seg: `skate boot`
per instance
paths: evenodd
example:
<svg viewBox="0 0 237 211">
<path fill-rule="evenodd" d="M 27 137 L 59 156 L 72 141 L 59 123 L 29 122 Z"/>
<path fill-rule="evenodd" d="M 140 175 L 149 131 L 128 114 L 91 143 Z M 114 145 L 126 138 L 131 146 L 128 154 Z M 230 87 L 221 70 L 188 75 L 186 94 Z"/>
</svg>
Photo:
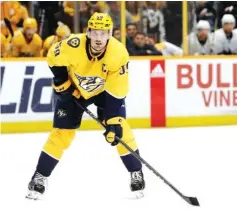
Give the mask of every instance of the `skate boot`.
<svg viewBox="0 0 237 211">
<path fill-rule="evenodd" d="M 135 194 L 136 198 L 142 198 L 144 196 L 143 191 L 143 190 L 145 187 L 145 183 L 142 170 L 139 171 L 131 172 L 131 182 L 130 187 L 131 191 Z"/>
<path fill-rule="evenodd" d="M 39 173 L 37 171 L 28 185 L 28 192 L 26 196 L 26 198 L 31 199 L 37 200 L 42 198 L 42 196 L 45 191 L 47 187 L 47 177 L 45 177 Z"/>
</svg>

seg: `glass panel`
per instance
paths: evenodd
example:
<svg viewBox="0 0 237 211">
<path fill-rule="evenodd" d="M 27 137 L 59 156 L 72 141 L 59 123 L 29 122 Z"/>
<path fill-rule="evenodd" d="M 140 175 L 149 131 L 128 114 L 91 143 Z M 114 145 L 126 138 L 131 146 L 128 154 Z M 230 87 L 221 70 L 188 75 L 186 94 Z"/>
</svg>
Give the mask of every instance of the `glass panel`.
<svg viewBox="0 0 237 211">
<path fill-rule="evenodd" d="M 14 35 L 18 34 L 22 34 L 24 35 L 22 39 L 25 39 L 27 44 L 23 44 L 20 46 L 19 41 L 14 37 L 13 39 L 8 26 L 8 29 L 6 23 L 1 25 L 1 31 L 4 35 L 7 40 L 7 52 L 6 57 L 34 57 L 45 56 L 47 52 L 43 53 L 42 47 L 42 43 L 45 44 L 45 40 L 50 36 L 54 36 L 57 35 L 57 39 L 52 39 L 53 41 L 48 43 L 47 51 L 52 43 L 64 38 L 70 35 L 70 30 L 66 27 L 69 27 L 72 32 L 74 27 L 73 23 L 74 7 L 74 2 L 69 2 L 64 6 L 64 2 L 44 1 L 34 2 L 36 1 L 9 1 L 7 2 L 1 2 L 1 19 L 7 18 L 14 32 Z M 56 30 L 58 26 L 63 24 L 67 26 L 57 34 Z M 36 19 L 36 24 L 34 20 L 29 21 L 24 27 L 24 22 L 28 17 Z M 33 36 L 34 34 L 38 34 L 37 36 Z M 42 41 L 39 41 L 41 37 Z"/>
<path fill-rule="evenodd" d="M 121 41 L 121 34 L 120 29 L 121 23 L 121 1 L 60 1 L 56 2 L 42 1 L 37 2 L 33 1 L 20 1 L 11 3 L 14 4 L 12 8 L 16 12 L 12 14 L 20 14 L 20 18 L 16 22 L 12 21 L 13 30 L 22 29 L 23 27 L 23 20 L 27 17 L 34 17 L 37 21 L 38 25 L 37 32 L 45 44 L 45 40 L 51 36 L 56 36 L 58 26 L 64 24 L 74 33 L 81 33 L 86 31 L 87 23 L 90 16 L 95 12 L 108 12 L 112 17 L 114 24 L 114 36 Z M 173 44 L 177 47 L 180 47 L 182 43 L 182 2 L 178 1 L 130 1 L 126 3 L 126 11 L 122 11 L 125 16 L 126 24 L 136 24 L 126 28 L 126 40 L 133 41 L 135 33 L 138 32 L 144 33 L 145 38 L 141 36 L 137 39 L 138 45 L 145 43 L 152 46 L 158 51 L 164 54 L 164 41 Z M 56 40 L 65 38 L 69 34 L 62 30 L 61 33 Z M 12 18 L 10 11 L 7 11 L 3 17 Z M 8 37 L 10 33 L 6 28 L 5 32 L 2 28 L 2 33 Z M 151 55 L 151 49 L 147 49 L 145 55 Z M 6 3 L 2 2 L 1 7 Z M 189 27 L 193 27 L 191 23 Z"/>
<path fill-rule="evenodd" d="M 203 55 L 212 54 L 213 46 L 213 37 L 210 33 L 214 32 L 217 27 L 218 23 L 217 16 L 217 8 L 219 3 L 217 2 L 205 1 L 189 1 L 188 4 L 188 51 L 189 55 Z"/>
<path fill-rule="evenodd" d="M 126 2 L 126 6 L 127 12 L 131 18 L 132 25 L 128 26 L 126 30 L 127 40 L 127 48 L 132 48 L 132 42 L 139 52 L 131 52 L 130 55 L 160 55 L 155 52 L 151 53 L 152 47 L 144 46 L 146 47 L 142 48 L 143 44 L 151 45 L 160 52 L 164 55 L 174 55 L 178 52 L 174 53 L 168 52 L 167 48 L 177 49 L 182 50 L 178 47 L 182 45 L 182 2 L 174 1 L 169 2 L 163 1 L 130 1 Z M 136 32 L 144 33 L 145 39 L 145 43 L 142 35 L 135 36 Z M 141 47 L 143 50 L 142 52 Z"/>
</svg>

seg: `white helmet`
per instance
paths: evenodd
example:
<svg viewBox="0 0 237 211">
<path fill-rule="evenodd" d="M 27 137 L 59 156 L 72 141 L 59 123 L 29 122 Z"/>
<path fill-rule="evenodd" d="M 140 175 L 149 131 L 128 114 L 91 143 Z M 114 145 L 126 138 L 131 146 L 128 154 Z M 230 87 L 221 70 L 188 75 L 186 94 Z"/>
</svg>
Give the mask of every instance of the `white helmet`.
<svg viewBox="0 0 237 211">
<path fill-rule="evenodd" d="M 235 19 L 233 15 L 231 14 L 225 14 L 222 18 L 222 26 L 226 23 L 231 23 L 235 25 Z"/>
<path fill-rule="evenodd" d="M 196 26 L 196 29 L 199 29 L 197 30 L 202 29 L 206 29 L 210 30 L 210 25 L 208 21 L 204 20 L 199 20 L 199 21 Z"/>
</svg>

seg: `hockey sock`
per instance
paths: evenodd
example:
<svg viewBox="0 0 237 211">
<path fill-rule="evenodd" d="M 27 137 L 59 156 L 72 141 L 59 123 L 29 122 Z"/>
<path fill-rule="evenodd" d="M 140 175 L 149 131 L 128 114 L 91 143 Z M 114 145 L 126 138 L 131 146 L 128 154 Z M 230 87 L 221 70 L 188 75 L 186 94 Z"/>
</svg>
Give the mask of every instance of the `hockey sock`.
<svg viewBox="0 0 237 211">
<path fill-rule="evenodd" d="M 131 154 L 128 154 L 124 156 L 120 156 L 125 166 L 129 172 L 132 172 L 141 170 L 142 166 L 141 162 Z M 139 153 L 139 151 L 138 149 L 135 151 L 138 155 Z"/>
<path fill-rule="evenodd" d="M 44 176 L 46 177 L 50 176 L 53 170 L 57 164 L 58 162 L 58 160 L 54 158 L 42 151 L 39 158 L 36 170 L 36 172 L 38 172 Z"/>
</svg>

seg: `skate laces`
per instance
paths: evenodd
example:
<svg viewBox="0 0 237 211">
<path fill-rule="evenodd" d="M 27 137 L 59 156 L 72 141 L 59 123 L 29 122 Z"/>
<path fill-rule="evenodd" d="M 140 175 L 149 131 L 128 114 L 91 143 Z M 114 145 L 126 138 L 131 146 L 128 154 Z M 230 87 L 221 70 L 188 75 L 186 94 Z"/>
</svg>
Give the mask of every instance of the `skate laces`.
<svg viewBox="0 0 237 211">
<path fill-rule="evenodd" d="M 41 174 L 37 172 L 34 178 L 35 183 L 38 185 L 47 186 L 47 178 L 42 175 Z"/>
<path fill-rule="evenodd" d="M 138 172 L 133 172 L 131 173 L 131 177 L 132 183 L 138 183 L 142 181 L 143 179 L 142 172 L 140 171 L 136 171 Z"/>
</svg>

